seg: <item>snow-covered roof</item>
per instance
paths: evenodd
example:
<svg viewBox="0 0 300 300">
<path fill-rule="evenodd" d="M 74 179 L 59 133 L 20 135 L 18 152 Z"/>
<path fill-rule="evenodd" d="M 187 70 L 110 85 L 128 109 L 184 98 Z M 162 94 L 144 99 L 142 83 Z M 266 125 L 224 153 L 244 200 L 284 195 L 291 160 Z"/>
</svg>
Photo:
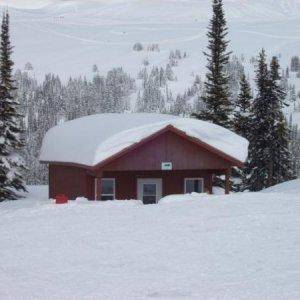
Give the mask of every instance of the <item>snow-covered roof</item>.
<svg viewBox="0 0 300 300">
<path fill-rule="evenodd" d="M 63 123 L 54 127 L 47 132 L 43 141 L 40 157 L 40 161 L 74 163 L 90 166 L 94 166 L 102 162 L 113 155 L 155 133 L 170 125 L 184 132 L 189 136 L 197 139 L 232 157 L 241 162 L 246 160 L 248 152 L 248 141 L 232 132 L 224 128 L 211 123 L 189 118 L 184 118 L 172 116 L 164 114 L 142 113 L 114 114 L 104 114 L 92 115 Z"/>
</svg>

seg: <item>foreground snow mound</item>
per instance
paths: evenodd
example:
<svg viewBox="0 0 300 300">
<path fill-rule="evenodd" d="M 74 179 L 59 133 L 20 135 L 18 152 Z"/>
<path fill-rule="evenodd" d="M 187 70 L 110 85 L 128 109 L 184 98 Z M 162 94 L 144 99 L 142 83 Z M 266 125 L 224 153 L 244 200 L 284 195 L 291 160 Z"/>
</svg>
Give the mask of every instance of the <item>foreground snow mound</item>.
<svg viewBox="0 0 300 300">
<path fill-rule="evenodd" d="M 300 267 L 299 250 L 300 206 L 299 195 L 294 194 L 258 193 L 235 194 L 227 196 L 189 195 L 183 197 L 189 201 L 179 201 L 178 196 L 169 197 L 169 203 L 145 206 L 139 201 L 122 201 L 96 202 L 79 199 L 64 205 L 56 205 L 48 199 L 46 188 L 33 188 L 26 199 L 14 202 L 0 203 L 0 299 L 122 299 L 126 300 L 169 299 L 300 299 Z"/>
<path fill-rule="evenodd" d="M 109 114 L 101 114 L 81 118 L 58 125 L 48 131 L 44 139 L 41 151 L 40 160 L 45 161 L 71 162 L 90 166 L 94 166 L 126 148 L 161 130 L 170 125 L 203 142 L 244 163 L 248 153 L 248 141 L 232 132 L 226 129 L 211 123 L 189 118 L 182 118 L 164 114 L 142 113 L 120 114 Z"/>
<path fill-rule="evenodd" d="M 203 199 L 207 199 L 207 194 L 203 193 L 202 194 L 196 193 L 193 193 L 189 194 L 184 194 L 171 195 L 164 197 L 159 201 L 159 204 L 165 204 L 183 202 L 188 202 L 196 200 L 198 201 L 202 198 Z"/>
<path fill-rule="evenodd" d="M 282 183 L 266 189 L 262 192 L 267 193 L 280 193 L 295 194 L 300 196 L 300 179 L 295 179 L 297 180 L 294 180 Z"/>
</svg>

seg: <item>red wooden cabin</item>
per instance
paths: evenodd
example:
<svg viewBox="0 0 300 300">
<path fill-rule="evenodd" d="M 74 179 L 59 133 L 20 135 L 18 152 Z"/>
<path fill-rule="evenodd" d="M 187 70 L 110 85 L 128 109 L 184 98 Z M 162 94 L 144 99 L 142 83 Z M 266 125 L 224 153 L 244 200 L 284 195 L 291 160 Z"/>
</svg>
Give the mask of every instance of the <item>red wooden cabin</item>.
<svg viewBox="0 0 300 300">
<path fill-rule="evenodd" d="M 230 191 L 229 177 L 233 166 L 243 167 L 243 161 L 246 157 L 248 141 L 221 127 L 201 121 L 156 114 L 102 114 L 83 118 L 68 122 L 55 127 L 48 132 L 44 140 L 41 155 L 41 161 L 49 164 L 49 197 L 54 199 L 57 194 L 65 194 L 70 199 L 85 197 L 92 200 L 139 199 L 146 203 L 156 203 L 161 197 L 172 194 L 179 194 L 195 192 L 201 192 L 212 193 L 212 182 L 215 175 L 226 175 L 226 194 Z M 221 143 L 214 140 L 214 133 L 216 138 L 222 139 Z M 232 153 L 243 153 L 233 157 Z M 222 151 L 222 143 L 227 150 Z M 201 140 L 201 134 L 206 138 Z M 113 128 L 113 133 L 108 132 Z M 207 135 L 205 130 L 207 125 Z"/>
</svg>

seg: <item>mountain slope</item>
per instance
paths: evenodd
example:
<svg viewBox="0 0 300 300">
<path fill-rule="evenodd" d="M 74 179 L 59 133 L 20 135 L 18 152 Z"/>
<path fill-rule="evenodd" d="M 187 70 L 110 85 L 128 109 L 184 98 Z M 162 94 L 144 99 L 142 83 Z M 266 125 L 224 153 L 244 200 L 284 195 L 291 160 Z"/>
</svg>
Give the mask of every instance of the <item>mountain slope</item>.
<svg viewBox="0 0 300 300">
<path fill-rule="evenodd" d="M 17 67 L 23 67 L 25 63 L 29 61 L 33 63 L 38 78 L 42 77 L 47 72 L 55 72 L 66 78 L 71 75 L 88 74 L 93 64 L 98 63 L 104 73 L 107 69 L 116 66 L 122 66 L 129 72 L 136 75 L 142 60 L 147 56 L 152 64 L 166 64 L 169 50 L 178 48 L 189 53 L 189 62 L 185 62 L 188 73 L 195 72 L 200 74 L 205 64 L 202 54 L 207 42 L 206 29 L 211 13 L 210 0 L 192 0 L 188 1 L 180 0 L 112 0 L 92 1 L 73 0 L 71 1 L 55 1 L 51 4 L 41 9 L 11 9 L 13 33 L 13 41 L 15 45 L 15 56 Z M 290 55 L 297 54 L 300 47 L 300 0 L 255 0 L 251 1 L 243 0 L 225 0 L 226 15 L 228 16 L 231 45 L 234 52 L 255 55 L 260 48 L 264 47 L 272 54 L 282 54 L 283 60 L 288 60 Z M 134 53 L 131 48 L 135 42 L 150 43 L 158 43 L 161 49 L 161 53 Z"/>
<path fill-rule="evenodd" d="M 187 52 L 187 58 L 180 63 L 173 71 L 179 80 L 169 87 L 175 93 L 182 92 L 193 83 L 195 74 L 204 75 L 206 62 L 202 54 L 207 44 L 206 30 L 211 13 L 211 0 L 106 0 L 90 1 L 76 0 L 64 1 L 52 0 L 52 3 L 39 9 L 21 9 L 11 8 L 12 32 L 13 42 L 15 46 L 14 53 L 16 67 L 23 68 L 28 61 L 33 64 L 35 76 L 41 80 L 47 72 L 58 73 L 65 81 L 71 76 L 85 75 L 92 76 L 92 65 L 97 64 L 101 74 L 112 68 L 121 66 L 135 78 L 142 67 L 142 62 L 146 57 L 152 65 L 165 66 L 168 62 L 169 54 L 171 50 L 179 49 Z M 258 53 L 262 47 L 266 48 L 269 55 L 281 55 L 281 63 L 284 69 L 289 62 L 291 56 L 299 54 L 300 44 L 300 0 L 224 0 L 229 29 L 230 45 L 236 55 L 244 54 L 247 61 Z M 153 42 L 159 44 L 160 52 L 152 52 L 146 51 L 136 52 L 131 49 L 136 42 L 141 42 L 146 47 Z"/>
<path fill-rule="evenodd" d="M 122 22 L 134 22 L 138 21 L 143 23 L 154 22 L 177 22 L 206 21 L 210 14 L 211 0 L 111 0 L 91 0 L 85 1 L 81 0 L 59 1 L 54 0 L 52 4 L 45 8 L 55 13 L 60 13 L 67 14 L 72 13 L 75 18 L 83 14 L 87 17 L 98 17 L 102 19 L 99 22 L 109 21 Z M 296 17 L 300 15 L 300 0 L 224 0 L 225 7 L 227 16 L 229 20 L 236 21 L 251 22 L 271 20 L 281 20 Z"/>
</svg>

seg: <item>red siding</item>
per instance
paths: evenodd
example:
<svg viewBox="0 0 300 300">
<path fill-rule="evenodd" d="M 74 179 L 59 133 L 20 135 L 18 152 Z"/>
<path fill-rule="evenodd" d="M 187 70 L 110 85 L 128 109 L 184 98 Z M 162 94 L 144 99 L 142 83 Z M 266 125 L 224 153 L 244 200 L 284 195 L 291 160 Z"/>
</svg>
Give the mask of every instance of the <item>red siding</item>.
<svg viewBox="0 0 300 300">
<path fill-rule="evenodd" d="M 106 166 L 102 169 L 94 170 L 82 167 L 64 165 L 62 164 L 50 164 L 49 173 L 49 194 L 52 199 L 58 194 L 64 193 L 71 199 L 82 196 L 86 197 L 90 199 L 95 199 L 94 191 L 95 191 L 94 183 L 95 177 L 111 177 L 116 178 L 116 195 L 118 199 L 136 199 L 136 184 L 137 178 L 163 178 L 163 195 L 176 194 L 184 193 L 184 177 L 199 177 L 204 178 L 205 186 L 205 191 L 211 192 L 212 184 L 211 178 L 213 173 L 220 173 L 225 174 L 225 170 L 230 169 L 231 165 L 228 161 L 171 131 L 163 133 L 145 144 L 118 158 Z M 173 171 L 161 171 L 161 162 L 173 162 Z"/>
<path fill-rule="evenodd" d="M 70 199 L 74 199 L 78 197 L 91 197 L 93 189 L 93 177 L 87 175 L 87 173 L 85 169 L 74 167 L 58 165 L 49 165 L 49 197 L 52 198 L 59 194 L 64 194 Z"/>
<path fill-rule="evenodd" d="M 136 183 L 138 178 L 163 178 L 163 196 L 174 194 L 180 194 L 184 193 L 184 178 L 204 178 L 204 188 L 206 192 L 211 193 L 211 171 L 185 170 L 180 171 L 107 171 L 102 174 L 104 178 L 116 178 L 116 198 L 120 200 L 129 199 L 137 199 L 137 187 Z"/>
<path fill-rule="evenodd" d="M 137 170 L 161 170 L 161 162 L 173 162 L 173 170 L 182 170 L 225 169 L 229 167 L 230 163 L 205 149 L 189 141 L 185 140 L 173 132 L 167 132 L 148 142 L 148 143 L 117 159 L 113 162 L 106 166 L 104 170 L 114 170 L 119 171 L 124 170 L 128 171 Z"/>
</svg>

